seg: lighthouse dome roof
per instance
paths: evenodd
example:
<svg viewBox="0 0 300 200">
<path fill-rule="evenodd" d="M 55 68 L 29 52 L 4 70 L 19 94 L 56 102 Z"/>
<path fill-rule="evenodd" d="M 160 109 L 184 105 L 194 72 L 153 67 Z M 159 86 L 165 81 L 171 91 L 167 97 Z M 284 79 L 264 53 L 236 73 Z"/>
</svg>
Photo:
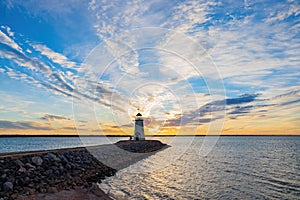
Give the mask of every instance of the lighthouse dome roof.
<svg viewBox="0 0 300 200">
<path fill-rule="evenodd" d="M 141 115 L 143 114 L 139 113 L 135 116 L 143 116 Z"/>
</svg>

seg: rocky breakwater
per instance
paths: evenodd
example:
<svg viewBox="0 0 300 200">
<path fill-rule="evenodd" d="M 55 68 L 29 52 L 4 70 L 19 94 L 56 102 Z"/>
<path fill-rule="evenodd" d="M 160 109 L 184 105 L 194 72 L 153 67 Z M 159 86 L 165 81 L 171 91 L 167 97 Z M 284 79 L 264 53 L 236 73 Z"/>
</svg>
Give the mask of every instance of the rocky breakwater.
<svg viewBox="0 0 300 200">
<path fill-rule="evenodd" d="M 164 147 L 167 147 L 167 145 L 157 140 L 142 140 L 138 141 L 130 140 L 125 140 L 114 143 L 120 148 L 127 151 L 135 153 L 152 153 L 161 149 Z"/>
<path fill-rule="evenodd" d="M 118 142 L 114 145 L 104 145 L 89 147 L 89 151 L 84 148 L 63 149 L 37 152 L 12 153 L 4 154 L 0 154 L 0 199 L 60 199 L 65 198 L 78 199 L 91 198 L 109 199 L 105 194 L 96 187 L 95 183 L 99 182 L 107 176 L 111 176 L 115 174 L 117 170 L 120 166 L 125 167 L 149 155 L 150 154 L 141 155 L 125 156 L 118 154 L 123 158 L 121 163 L 119 164 L 120 159 L 114 154 L 119 152 L 121 148 L 124 155 L 125 152 L 146 153 L 154 152 L 167 146 L 158 141 L 151 140 L 149 141 L 122 141 Z M 107 166 L 98 160 L 97 155 L 105 155 L 114 163 L 118 163 L 117 167 Z M 118 152 L 112 150 L 112 149 L 119 149 Z M 93 152 L 91 155 L 91 149 Z"/>
<path fill-rule="evenodd" d="M 0 185 L 2 186 L 0 189 L 0 198 L 9 199 L 16 199 L 22 196 L 27 196 L 36 193 L 54 193 L 66 189 L 73 189 L 77 186 L 86 187 L 84 188 L 90 187 L 93 183 L 105 178 L 105 176 L 110 176 L 115 174 L 116 170 L 104 165 L 96 159 L 85 149 L 81 148 L 82 149 L 67 150 L 60 152 L 56 151 L 52 152 L 31 154 L 27 155 L 26 154 L 7 156 L 0 158 Z"/>
</svg>

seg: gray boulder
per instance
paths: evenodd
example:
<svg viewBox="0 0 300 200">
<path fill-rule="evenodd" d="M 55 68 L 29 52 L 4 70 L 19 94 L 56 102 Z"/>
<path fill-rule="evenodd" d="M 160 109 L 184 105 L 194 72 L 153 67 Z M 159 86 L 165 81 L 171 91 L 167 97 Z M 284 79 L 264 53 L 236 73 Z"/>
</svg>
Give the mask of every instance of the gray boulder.
<svg viewBox="0 0 300 200">
<path fill-rule="evenodd" d="M 5 191 L 5 192 L 13 190 L 13 183 L 9 181 L 8 181 L 4 183 L 2 187 L 3 187 L 3 191 Z"/>
<path fill-rule="evenodd" d="M 38 166 L 42 165 L 43 161 L 41 157 L 37 156 L 35 156 L 31 158 L 33 165 L 34 163 L 37 167 Z"/>
<path fill-rule="evenodd" d="M 29 163 L 26 163 L 25 166 L 27 169 L 32 169 L 32 170 L 36 169 L 36 167 Z"/>
<path fill-rule="evenodd" d="M 18 159 L 14 162 L 20 167 L 24 167 L 24 163 Z"/>
<path fill-rule="evenodd" d="M 60 162 L 62 160 L 54 154 L 52 153 L 47 153 L 47 156 L 50 161 Z"/>
</svg>

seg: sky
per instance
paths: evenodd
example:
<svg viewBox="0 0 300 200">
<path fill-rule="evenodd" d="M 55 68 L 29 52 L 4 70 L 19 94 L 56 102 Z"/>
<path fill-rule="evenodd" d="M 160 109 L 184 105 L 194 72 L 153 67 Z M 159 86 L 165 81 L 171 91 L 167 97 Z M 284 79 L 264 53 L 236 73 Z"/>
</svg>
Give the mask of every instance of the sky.
<svg viewBox="0 0 300 200">
<path fill-rule="evenodd" d="M 272 0 L 207 0 L 153 0 L 149 1 L 137 0 L 128 1 L 118 0 L 87 1 L 75 0 L 64 1 L 58 0 L 47 1 L 33 0 L 2 0 L 0 6 L 0 134 L 62 134 L 129 135 L 133 133 L 135 115 L 139 112 L 144 116 L 145 131 L 147 135 L 250 135 L 274 135 L 279 134 L 296 135 L 300 133 L 300 2 L 291 0 L 276 1 Z"/>
</svg>

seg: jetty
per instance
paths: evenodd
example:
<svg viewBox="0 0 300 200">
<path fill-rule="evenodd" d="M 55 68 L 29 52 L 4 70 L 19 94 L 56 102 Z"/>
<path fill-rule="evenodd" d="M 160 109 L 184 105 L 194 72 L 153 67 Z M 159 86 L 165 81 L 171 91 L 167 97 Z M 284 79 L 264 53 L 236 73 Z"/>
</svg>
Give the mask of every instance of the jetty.
<svg viewBox="0 0 300 200">
<path fill-rule="evenodd" d="M 52 199 L 71 199 L 75 200 L 80 199 L 111 199 L 104 192 L 100 190 L 96 183 L 100 183 L 105 177 L 112 176 L 119 170 L 124 168 L 161 150 L 169 146 L 156 140 L 124 140 L 113 144 L 84 147 L 37 151 L 9 153 L 0 153 L 0 199 L 6 200 L 15 199 L 39 199 L 43 200 Z"/>
</svg>

